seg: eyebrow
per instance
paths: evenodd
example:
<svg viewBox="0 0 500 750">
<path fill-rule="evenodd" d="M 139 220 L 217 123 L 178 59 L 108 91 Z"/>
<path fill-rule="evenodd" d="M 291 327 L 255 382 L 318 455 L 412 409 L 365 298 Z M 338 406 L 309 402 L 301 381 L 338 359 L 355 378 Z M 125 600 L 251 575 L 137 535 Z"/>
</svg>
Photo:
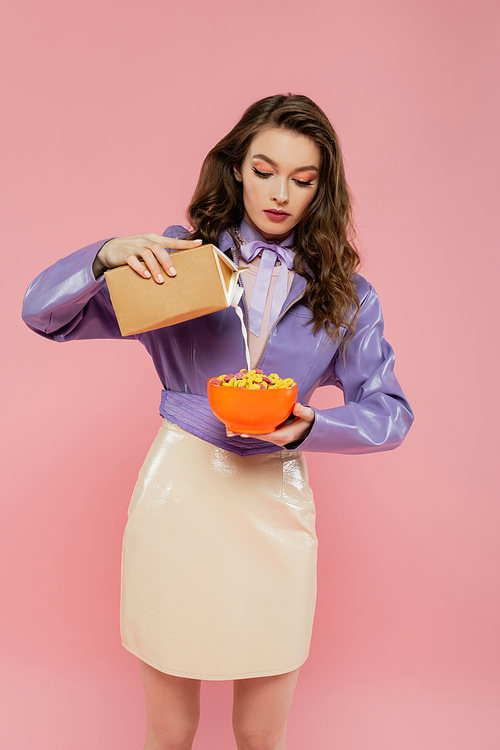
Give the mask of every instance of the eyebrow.
<svg viewBox="0 0 500 750">
<path fill-rule="evenodd" d="M 263 154 L 256 154 L 251 157 L 257 159 L 262 159 L 266 161 L 276 168 L 278 168 L 278 164 L 270 158 Z M 301 171 L 319 171 L 318 167 L 314 165 L 309 165 L 301 167 L 295 169 L 294 172 Z"/>
</svg>

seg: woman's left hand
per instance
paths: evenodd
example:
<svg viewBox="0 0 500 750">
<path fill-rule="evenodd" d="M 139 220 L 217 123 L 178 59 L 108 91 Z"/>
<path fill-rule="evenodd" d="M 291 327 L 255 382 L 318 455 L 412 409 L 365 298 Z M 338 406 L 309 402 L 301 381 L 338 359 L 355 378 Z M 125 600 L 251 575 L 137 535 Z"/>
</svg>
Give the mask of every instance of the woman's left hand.
<svg viewBox="0 0 500 750">
<path fill-rule="evenodd" d="M 288 444 L 296 441 L 305 439 L 312 427 L 315 417 L 315 413 L 313 409 L 307 406 L 303 406 L 298 402 L 294 405 L 292 413 L 294 418 L 284 423 L 273 432 L 266 434 L 260 434 L 251 436 L 266 441 L 271 442 L 281 447 Z M 239 434 L 227 431 L 227 437 L 232 437 Z M 249 435 L 241 434 L 240 437 L 249 437 Z"/>
</svg>

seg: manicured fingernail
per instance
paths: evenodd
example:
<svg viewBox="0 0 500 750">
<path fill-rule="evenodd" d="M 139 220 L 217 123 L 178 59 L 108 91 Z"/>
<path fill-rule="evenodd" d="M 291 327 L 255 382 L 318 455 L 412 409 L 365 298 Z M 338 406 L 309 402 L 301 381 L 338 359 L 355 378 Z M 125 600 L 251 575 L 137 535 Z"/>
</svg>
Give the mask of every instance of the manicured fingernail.
<svg viewBox="0 0 500 750">
<path fill-rule="evenodd" d="M 194 240 L 194 243 L 198 244 L 202 244 L 203 240 L 201 239 L 196 239 L 198 240 Z"/>
<path fill-rule="evenodd" d="M 164 281 L 164 276 L 163 278 L 162 274 L 158 274 L 158 275 L 157 279 L 159 283 L 163 283 Z"/>
<path fill-rule="evenodd" d="M 177 274 L 177 273 L 176 269 L 172 267 L 173 268 L 170 268 L 168 272 L 170 276 L 176 276 Z"/>
<path fill-rule="evenodd" d="M 144 276 L 145 278 L 149 278 L 151 277 L 151 273 L 147 270 L 144 271 Z"/>
</svg>

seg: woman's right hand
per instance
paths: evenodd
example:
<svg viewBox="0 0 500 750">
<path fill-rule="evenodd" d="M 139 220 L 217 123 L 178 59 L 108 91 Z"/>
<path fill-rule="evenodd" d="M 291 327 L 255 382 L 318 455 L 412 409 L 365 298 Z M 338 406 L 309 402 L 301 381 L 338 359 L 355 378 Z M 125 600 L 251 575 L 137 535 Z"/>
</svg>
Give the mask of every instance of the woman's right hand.
<svg viewBox="0 0 500 750">
<path fill-rule="evenodd" d="M 176 250 L 197 247 L 202 244 L 203 240 L 185 240 L 166 237 L 151 233 L 131 237 L 117 238 L 108 241 L 102 246 L 93 263 L 93 271 L 96 279 L 106 270 L 123 265 L 128 265 L 141 276 L 145 278 L 153 277 L 157 283 L 163 283 L 164 279 L 162 271 L 173 277 L 177 273 L 167 250 Z M 141 258 L 146 265 L 140 263 Z"/>
</svg>

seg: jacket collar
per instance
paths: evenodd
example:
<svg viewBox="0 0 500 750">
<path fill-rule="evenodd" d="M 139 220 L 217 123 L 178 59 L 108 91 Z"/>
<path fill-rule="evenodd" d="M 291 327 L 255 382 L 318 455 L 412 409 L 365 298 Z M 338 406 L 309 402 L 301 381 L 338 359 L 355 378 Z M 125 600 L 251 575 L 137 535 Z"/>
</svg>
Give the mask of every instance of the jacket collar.
<svg viewBox="0 0 500 750">
<path fill-rule="evenodd" d="M 266 244 L 271 241 L 266 240 L 257 230 L 252 227 L 243 219 L 237 228 L 247 242 L 260 241 Z M 229 231 L 230 230 L 224 230 L 219 237 L 218 244 L 219 249 L 224 253 L 231 249 L 235 249 L 235 243 Z M 284 247 L 293 247 L 294 231 L 293 231 L 282 241 L 278 243 Z"/>
<path fill-rule="evenodd" d="M 281 313 L 291 304 L 303 296 L 307 285 L 307 282 L 305 278 L 295 273 L 289 293 L 283 305 Z M 243 237 L 248 241 L 262 240 L 263 242 L 267 242 L 260 233 L 254 229 L 243 219 L 238 228 Z M 224 230 L 219 237 L 218 244 L 219 249 L 224 253 L 235 249 L 235 242 L 230 234 L 229 230 Z M 289 247 L 293 244 L 294 232 L 292 231 L 280 244 Z"/>
</svg>

